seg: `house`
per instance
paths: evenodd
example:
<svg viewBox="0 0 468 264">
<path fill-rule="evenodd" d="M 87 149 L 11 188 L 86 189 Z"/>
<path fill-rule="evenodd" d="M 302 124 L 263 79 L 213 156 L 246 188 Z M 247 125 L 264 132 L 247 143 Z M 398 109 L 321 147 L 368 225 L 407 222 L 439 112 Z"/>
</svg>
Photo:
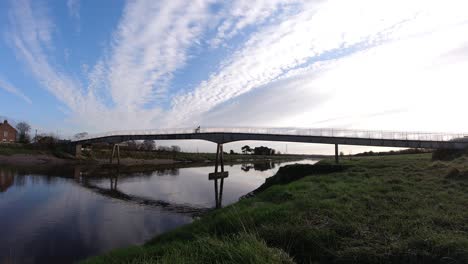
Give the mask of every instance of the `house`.
<svg viewBox="0 0 468 264">
<path fill-rule="evenodd" d="M 11 143 L 16 142 L 17 136 L 17 130 L 8 123 L 6 119 L 3 123 L 0 123 L 0 143 Z"/>
</svg>

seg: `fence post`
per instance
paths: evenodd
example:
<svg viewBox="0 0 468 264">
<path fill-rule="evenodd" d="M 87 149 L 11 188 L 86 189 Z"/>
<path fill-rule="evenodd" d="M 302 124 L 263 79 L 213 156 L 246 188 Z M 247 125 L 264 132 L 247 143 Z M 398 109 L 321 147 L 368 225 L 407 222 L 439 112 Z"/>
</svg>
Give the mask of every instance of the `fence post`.
<svg viewBox="0 0 468 264">
<path fill-rule="evenodd" d="M 339 162 L 339 157 L 338 148 L 338 144 L 335 144 L 335 163 L 338 164 Z"/>
</svg>

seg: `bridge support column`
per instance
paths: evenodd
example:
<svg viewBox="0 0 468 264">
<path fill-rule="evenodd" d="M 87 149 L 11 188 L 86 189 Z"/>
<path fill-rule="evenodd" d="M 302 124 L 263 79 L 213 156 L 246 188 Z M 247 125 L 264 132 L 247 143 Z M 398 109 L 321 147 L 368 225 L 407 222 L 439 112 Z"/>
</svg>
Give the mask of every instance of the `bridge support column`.
<svg viewBox="0 0 468 264">
<path fill-rule="evenodd" d="M 335 144 L 335 163 L 337 163 L 338 165 L 339 161 L 339 157 L 338 148 L 338 144 Z"/>
<path fill-rule="evenodd" d="M 228 172 L 224 171 L 223 149 L 223 145 L 221 144 L 217 144 L 217 148 L 215 164 L 215 172 L 209 174 L 209 180 L 214 180 L 215 196 L 215 204 L 216 208 L 220 208 L 222 204 L 222 198 L 223 190 L 224 178 L 228 178 Z M 219 192 L 218 189 L 218 180 L 220 180 L 219 188 Z M 220 170 L 220 172 L 218 172 L 218 167 Z"/>
<path fill-rule="evenodd" d="M 75 146 L 74 153 L 76 158 L 77 156 L 77 158 L 81 156 L 82 150 L 81 152 L 82 146 L 81 144 L 76 144 Z"/>
<path fill-rule="evenodd" d="M 117 164 L 120 165 L 120 149 L 119 144 L 114 144 L 113 147 L 110 159 L 110 164 L 114 163 L 113 162 L 113 159 L 116 153 L 117 155 Z"/>
</svg>

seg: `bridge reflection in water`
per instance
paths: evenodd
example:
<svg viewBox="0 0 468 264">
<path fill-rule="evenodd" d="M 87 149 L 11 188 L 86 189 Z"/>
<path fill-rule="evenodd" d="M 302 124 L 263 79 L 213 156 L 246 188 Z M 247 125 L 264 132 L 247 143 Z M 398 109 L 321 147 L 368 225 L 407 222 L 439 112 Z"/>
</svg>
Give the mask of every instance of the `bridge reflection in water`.
<svg viewBox="0 0 468 264">
<path fill-rule="evenodd" d="M 153 207 L 156 207 L 162 210 L 182 214 L 186 214 L 194 216 L 201 214 L 209 210 L 209 208 L 203 207 L 198 207 L 194 205 L 183 204 L 179 204 L 163 200 L 152 199 L 148 197 L 131 194 L 128 194 L 118 189 L 119 178 L 121 178 L 119 170 L 116 170 L 112 175 L 108 177 L 110 185 L 110 188 L 105 188 L 93 183 L 89 177 L 83 176 L 75 178 L 76 182 L 81 186 L 92 191 L 97 194 L 110 198 L 115 199 L 129 203 Z"/>
<path fill-rule="evenodd" d="M 118 188 L 119 179 L 125 178 L 127 176 L 122 176 L 119 167 L 115 167 L 104 176 L 109 179 L 109 188 L 102 187 L 97 184 L 93 183 L 93 177 L 88 177 L 91 175 L 79 167 L 75 167 L 74 174 L 75 182 L 81 186 L 97 194 L 122 201 L 147 206 L 157 207 L 163 210 L 183 214 L 193 215 L 194 217 L 212 209 L 206 207 L 183 203 L 179 203 L 163 200 L 152 199 L 148 197 L 125 193 Z M 224 185 L 224 179 L 228 177 L 228 172 L 224 172 L 224 164 L 219 166 L 222 172 L 216 173 L 218 167 L 215 165 L 215 173 L 210 173 L 208 179 L 210 181 L 214 181 L 215 207 L 217 209 L 222 207 L 222 201 Z M 151 173 L 163 175 L 167 175 L 168 172 L 174 175 L 178 175 L 178 170 L 173 168 L 172 169 L 158 170 Z"/>
</svg>

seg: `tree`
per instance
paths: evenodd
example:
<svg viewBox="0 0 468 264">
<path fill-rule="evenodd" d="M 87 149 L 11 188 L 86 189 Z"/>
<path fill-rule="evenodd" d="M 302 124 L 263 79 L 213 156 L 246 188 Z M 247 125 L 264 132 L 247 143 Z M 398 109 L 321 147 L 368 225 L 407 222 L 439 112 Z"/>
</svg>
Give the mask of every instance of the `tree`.
<svg viewBox="0 0 468 264">
<path fill-rule="evenodd" d="M 76 140 L 84 138 L 88 136 L 88 133 L 86 132 L 80 132 L 82 133 L 78 133 L 74 135 L 74 139 L 78 139 Z"/>
<path fill-rule="evenodd" d="M 250 146 L 246 145 L 241 148 L 243 154 L 248 154 L 252 152 L 252 150 Z"/>
<path fill-rule="evenodd" d="M 155 142 L 152 140 L 144 140 L 141 146 L 142 151 L 143 150 L 150 151 L 154 150 L 156 146 L 155 147 Z"/>
<path fill-rule="evenodd" d="M 163 152 L 167 152 L 171 151 L 171 148 L 166 146 L 158 146 L 157 149 L 158 151 Z"/>
<path fill-rule="evenodd" d="M 259 147 L 255 147 L 253 151 L 255 155 L 274 155 L 275 151 L 276 150 L 266 147 L 263 146 Z"/>
<path fill-rule="evenodd" d="M 181 152 L 181 148 L 178 146 L 177 145 L 173 145 L 172 147 L 171 145 L 171 151 L 174 152 Z"/>
<path fill-rule="evenodd" d="M 128 149 L 131 150 L 137 150 L 139 149 L 139 145 L 135 140 L 131 140 L 127 142 Z"/>
<path fill-rule="evenodd" d="M 232 150 L 231 149 L 229 154 L 231 155 L 235 155 L 236 153 Z"/>
<path fill-rule="evenodd" d="M 36 137 L 36 143 L 41 145 L 45 145 L 52 146 L 56 144 L 59 140 L 57 137 L 52 134 L 41 134 Z"/>
<path fill-rule="evenodd" d="M 29 132 L 31 128 L 30 125 L 25 122 L 21 122 L 16 125 L 16 129 L 18 130 L 19 134 L 19 141 L 23 143 L 28 143 L 29 141 Z"/>
</svg>

